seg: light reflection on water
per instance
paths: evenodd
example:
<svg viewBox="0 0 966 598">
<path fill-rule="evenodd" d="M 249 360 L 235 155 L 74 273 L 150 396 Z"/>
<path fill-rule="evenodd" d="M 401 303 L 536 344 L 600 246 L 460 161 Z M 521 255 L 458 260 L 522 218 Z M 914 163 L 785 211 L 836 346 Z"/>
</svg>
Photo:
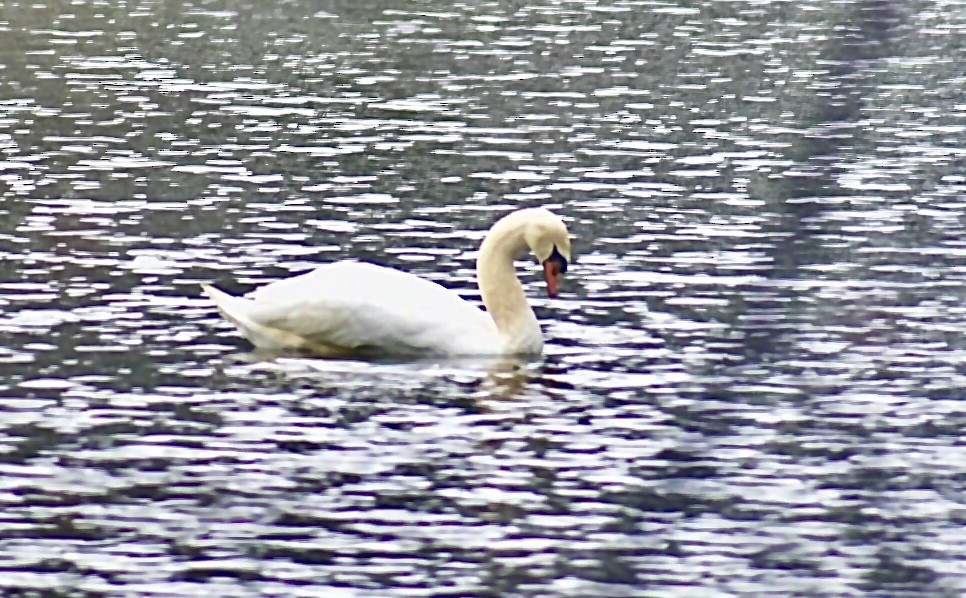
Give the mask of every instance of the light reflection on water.
<svg viewBox="0 0 966 598">
<path fill-rule="evenodd" d="M 963 114 L 958 38 L 966 6 L 869 1 L 848 4 L 592 3 L 458 6 L 334 2 L 324 8 L 295 0 L 277 3 L 54 3 L 0 7 L 0 186 L 0 587 L 10 595 L 301 596 L 550 596 L 961 595 L 966 588 L 962 452 L 964 367 Z M 198 283 L 213 281 L 237 292 L 347 256 L 397 266 L 452 287 L 476 302 L 473 266 L 483 231 L 508 209 L 538 203 L 555 208 L 574 232 L 577 257 L 558 300 L 544 299 L 533 264 L 519 263 L 548 340 L 545 357 L 532 362 L 330 362 L 253 354 L 199 295 Z"/>
</svg>

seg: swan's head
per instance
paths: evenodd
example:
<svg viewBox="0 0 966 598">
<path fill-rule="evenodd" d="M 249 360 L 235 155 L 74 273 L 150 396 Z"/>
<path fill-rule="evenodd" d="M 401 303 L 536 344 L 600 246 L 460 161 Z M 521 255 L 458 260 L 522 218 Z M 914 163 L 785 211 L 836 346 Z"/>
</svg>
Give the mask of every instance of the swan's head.
<svg viewBox="0 0 966 598">
<path fill-rule="evenodd" d="M 531 250 L 543 267 L 544 275 L 547 286 L 547 292 L 550 297 L 556 297 L 558 293 L 560 275 L 566 272 L 571 258 L 571 246 L 569 234 L 565 224 L 558 216 L 543 208 L 536 208 L 528 211 L 529 221 L 525 230 L 524 237 Z"/>
</svg>

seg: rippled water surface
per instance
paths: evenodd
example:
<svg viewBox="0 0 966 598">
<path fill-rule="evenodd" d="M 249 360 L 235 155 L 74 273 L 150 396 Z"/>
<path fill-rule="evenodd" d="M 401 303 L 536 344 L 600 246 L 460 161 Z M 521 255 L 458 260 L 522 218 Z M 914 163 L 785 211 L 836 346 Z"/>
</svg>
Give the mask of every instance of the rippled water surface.
<svg viewBox="0 0 966 598">
<path fill-rule="evenodd" d="M 4 596 L 426 596 L 493 597 L 960 596 L 966 593 L 966 238 L 965 2 L 593 1 L 413 2 L 0 0 L 0 588 Z M 559 299 L 547 300 L 532 263 L 519 263 L 549 343 L 543 358 L 528 362 L 365 363 L 256 355 L 199 295 L 199 283 L 211 281 L 237 292 L 340 258 L 365 259 L 412 271 L 478 299 L 473 270 L 477 246 L 488 224 L 515 206 L 550 205 L 569 222 L 578 256 Z"/>
</svg>

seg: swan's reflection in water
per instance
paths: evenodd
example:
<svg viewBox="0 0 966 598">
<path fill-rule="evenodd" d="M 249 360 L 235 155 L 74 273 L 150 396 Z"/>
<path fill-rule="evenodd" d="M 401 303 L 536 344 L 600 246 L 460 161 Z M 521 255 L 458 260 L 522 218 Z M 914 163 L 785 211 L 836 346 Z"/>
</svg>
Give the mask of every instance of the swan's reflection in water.
<svg viewBox="0 0 966 598">
<path fill-rule="evenodd" d="M 343 398 L 358 398 L 408 395 L 416 400 L 421 396 L 455 396 L 478 403 L 477 408 L 487 409 L 481 404 L 490 399 L 503 400 L 518 398 L 539 378 L 543 359 L 539 357 L 482 357 L 440 358 L 405 361 L 378 360 L 374 361 L 322 359 L 264 352 L 235 354 L 222 370 L 227 378 L 264 378 L 287 384 L 309 385 L 317 389 L 320 394 L 336 394 Z M 451 392 L 440 393 L 445 389 Z"/>
</svg>

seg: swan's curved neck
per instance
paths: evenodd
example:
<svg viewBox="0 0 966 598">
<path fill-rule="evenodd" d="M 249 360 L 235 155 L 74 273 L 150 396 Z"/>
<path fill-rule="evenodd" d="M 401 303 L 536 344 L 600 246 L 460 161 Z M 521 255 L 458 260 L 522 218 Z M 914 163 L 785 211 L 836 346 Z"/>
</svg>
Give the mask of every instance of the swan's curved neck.
<svg viewBox="0 0 966 598">
<path fill-rule="evenodd" d="M 528 302 L 514 267 L 514 259 L 528 249 L 525 237 L 526 222 L 512 214 L 494 225 L 482 243 L 477 263 L 477 278 L 483 302 L 501 335 L 508 353 L 522 353 L 538 351 L 542 348 L 542 337 L 537 319 Z"/>
</svg>

